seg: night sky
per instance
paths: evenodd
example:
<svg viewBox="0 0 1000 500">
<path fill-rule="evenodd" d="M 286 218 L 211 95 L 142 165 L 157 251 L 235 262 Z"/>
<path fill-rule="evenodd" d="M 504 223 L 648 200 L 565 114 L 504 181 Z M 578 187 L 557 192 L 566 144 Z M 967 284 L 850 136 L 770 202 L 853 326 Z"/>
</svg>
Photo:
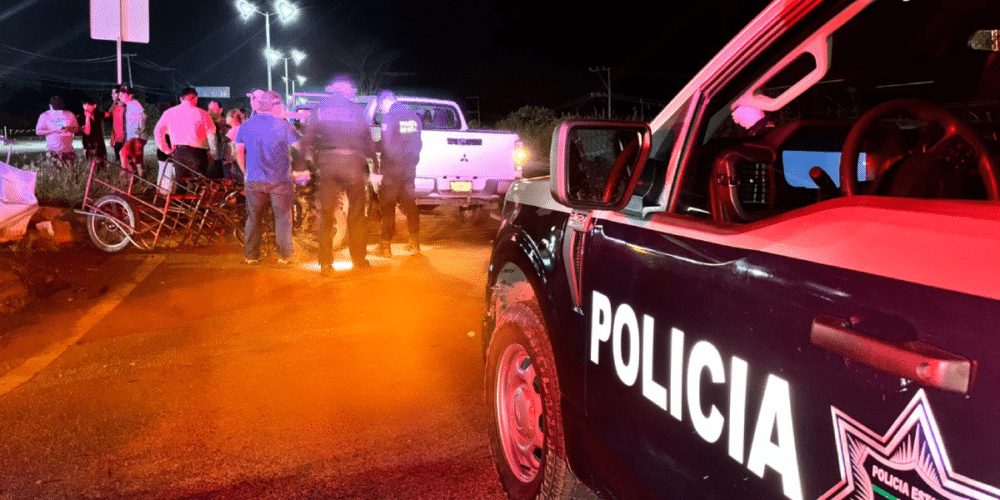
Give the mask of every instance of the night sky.
<svg viewBox="0 0 1000 500">
<path fill-rule="evenodd" d="M 627 9 L 612 2 L 599 7 L 567 2 L 501 2 L 451 1 L 418 2 L 298 0 L 299 18 L 288 25 L 271 16 L 271 47 L 287 53 L 295 47 L 309 56 L 298 68 L 289 60 L 289 73 L 306 76 L 305 90 L 317 90 L 337 72 L 351 72 L 364 48 L 374 48 L 375 57 L 397 54 L 379 85 L 404 94 L 454 98 L 474 118 L 477 96 L 484 122 L 488 124 L 525 105 L 547 106 L 561 112 L 597 113 L 606 110 L 606 100 L 590 95 L 607 91 L 600 75 L 589 68 L 610 67 L 615 111 L 619 114 L 639 113 L 639 99 L 653 102 L 644 112 L 647 119 L 768 2 L 761 0 L 708 0 L 647 3 L 641 11 L 632 2 Z M 150 0 L 150 44 L 123 43 L 123 52 L 137 54 L 131 65 L 133 84 L 152 102 L 171 100 L 185 86 L 229 86 L 234 99 L 253 89 L 266 87 L 264 16 L 242 21 L 233 2 L 221 0 Z M 35 117 L 46 108 L 49 93 L 61 92 L 75 111 L 83 94 L 104 95 L 116 79 L 114 42 L 90 40 L 88 0 L 4 0 L 0 15 L 0 104 L 9 120 L 27 107 Z M 284 65 L 273 67 L 274 89 L 284 93 Z M 274 7 L 260 0 L 257 8 Z"/>
</svg>

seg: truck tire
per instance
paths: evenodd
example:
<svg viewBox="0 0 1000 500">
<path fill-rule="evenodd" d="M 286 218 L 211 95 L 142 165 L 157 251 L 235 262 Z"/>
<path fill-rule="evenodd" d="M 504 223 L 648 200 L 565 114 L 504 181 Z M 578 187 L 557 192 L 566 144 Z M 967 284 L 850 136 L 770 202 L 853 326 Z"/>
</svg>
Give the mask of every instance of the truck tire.
<svg viewBox="0 0 1000 500">
<path fill-rule="evenodd" d="M 482 205 L 473 205 L 466 207 L 459 207 L 457 212 L 459 220 L 463 223 L 470 226 L 478 224 L 483 220 L 487 212 Z"/>
<path fill-rule="evenodd" d="M 520 302 L 505 309 L 498 319 L 486 354 L 485 394 L 490 417 L 489 436 L 494 464 L 508 497 L 513 500 L 565 500 L 573 498 L 596 498 L 576 479 L 565 461 L 565 448 L 559 400 L 559 386 L 550 342 L 538 305 L 533 302 Z"/>
</svg>

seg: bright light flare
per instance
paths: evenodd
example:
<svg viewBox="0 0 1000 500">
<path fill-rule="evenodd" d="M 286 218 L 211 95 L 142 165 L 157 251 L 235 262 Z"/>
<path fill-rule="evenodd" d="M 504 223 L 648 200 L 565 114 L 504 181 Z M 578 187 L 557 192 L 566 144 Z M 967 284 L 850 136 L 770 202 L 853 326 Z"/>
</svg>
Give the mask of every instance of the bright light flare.
<svg viewBox="0 0 1000 500">
<path fill-rule="evenodd" d="M 296 7 L 287 0 L 279 0 L 275 5 L 277 15 L 280 21 L 284 23 L 292 21 L 298 16 L 298 8 Z"/>
<path fill-rule="evenodd" d="M 513 158 L 516 169 L 520 171 L 530 158 L 530 153 L 527 148 L 519 144 L 515 149 L 513 154 Z"/>
<path fill-rule="evenodd" d="M 278 63 L 282 58 L 282 54 L 274 49 L 265 49 L 264 54 L 268 61 L 269 65 L 274 65 Z"/>
<path fill-rule="evenodd" d="M 300 64 L 306 57 L 305 53 L 301 51 L 296 49 L 292 49 L 291 53 L 291 57 L 296 64 Z"/>
<path fill-rule="evenodd" d="M 257 7 L 246 0 L 237 0 L 236 5 L 241 17 L 245 21 L 247 21 L 257 13 Z"/>
<path fill-rule="evenodd" d="M 296 78 L 300 86 L 304 84 L 307 79 L 306 77 L 300 75 L 296 75 L 295 79 Z"/>
<path fill-rule="evenodd" d="M 347 259 L 335 260 L 331 263 L 334 271 L 339 272 L 351 271 L 354 267 L 352 262 L 348 257 Z M 310 262 L 312 263 L 303 264 L 297 267 L 303 270 L 318 273 L 321 271 L 320 265 L 316 262 Z"/>
</svg>

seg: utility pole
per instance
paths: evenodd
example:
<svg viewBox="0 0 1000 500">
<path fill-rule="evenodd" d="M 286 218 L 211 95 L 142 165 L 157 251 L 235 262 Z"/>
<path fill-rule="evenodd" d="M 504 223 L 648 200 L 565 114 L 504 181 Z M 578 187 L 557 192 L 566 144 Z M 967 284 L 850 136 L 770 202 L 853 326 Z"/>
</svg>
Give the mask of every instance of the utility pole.
<svg viewBox="0 0 1000 500">
<path fill-rule="evenodd" d="M 129 86 L 132 87 L 133 85 L 132 73 L 131 66 L 131 56 L 134 54 L 122 54 L 126 57 L 128 72 Z"/>
<path fill-rule="evenodd" d="M 92 39 L 101 40 L 116 41 L 117 82 L 121 84 L 123 80 L 122 69 L 122 42 L 141 43 L 149 43 L 149 0 L 90 0 L 90 31 Z"/>
<path fill-rule="evenodd" d="M 468 96 L 467 99 L 475 99 L 476 105 L 476 112 L 478 127 L 482 127 L 481 117 L 480 110 L 480 101 L 478 96 Z"/>
<path fill-rule="evenodd" d="M 602 80 L 605 84 L 607 88 L 607 118 L 611 119 L 611 84 L 610 67 L 596 67 L 588 69 L 590 70 L 588 71 L 598 73 Z M 605 80 L 604 76 L 599 73 L 603 71 L 607 72 L 607 79 Z"/>
</svg>

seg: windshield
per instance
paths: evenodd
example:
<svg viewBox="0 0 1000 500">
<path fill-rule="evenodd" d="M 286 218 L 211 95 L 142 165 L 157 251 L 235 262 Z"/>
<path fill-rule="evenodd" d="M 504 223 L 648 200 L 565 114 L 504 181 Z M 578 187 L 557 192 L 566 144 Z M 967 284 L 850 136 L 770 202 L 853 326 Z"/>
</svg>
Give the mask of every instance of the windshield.
<svg viewBox="0 0 1000 500">
<path fill-rule="evenodd" d="M 947 119 L 928 119 L 945 113 L 968 125 L 992 156 L 1000 153 L 998 145 L 1000 110 L 1000 54 L 986 49 L 1000 27 L 1000 2 L 973 0 L 962 1 L 924 0 L 883 0 L 874 2 L 834 32 L 829 39 L 830 66 L 818 81 L 777 111 L 760 112 L 750 106 L 735 105 L 719 136 L 763 136 L 772 130 L 792 130 L 782 138 L 780 163 L 787 183 L 793 186 L 810 186 L 808 171 L 816 165 L 824 169 L 839 187 L 839 161 L 848 131 L 865 113 L 882 104 L 904 99 L 905 106 L 880 116 L 860 145 L 859 180 L 865 182 L 895 175 L 901 159 L 932 149 L 946 136 Z M 775 99 L 816 68 L 818 62 L 808 52 L 789 63 L 760 89 L 762 94 Z M 922 193 L 897 189 L 880 185 L 885 194 L 922 197 Z M 935 197 L 980 197 L 959 187 Z M 968 183 L 976 190 L 982 180 L 948 179 L 940 182 Z M 969 148 L 950 145 L 942 150 L 960 155 Z M 974 158 L 967 169 L 969 178 L 978 174 Z"/>
</svg>

